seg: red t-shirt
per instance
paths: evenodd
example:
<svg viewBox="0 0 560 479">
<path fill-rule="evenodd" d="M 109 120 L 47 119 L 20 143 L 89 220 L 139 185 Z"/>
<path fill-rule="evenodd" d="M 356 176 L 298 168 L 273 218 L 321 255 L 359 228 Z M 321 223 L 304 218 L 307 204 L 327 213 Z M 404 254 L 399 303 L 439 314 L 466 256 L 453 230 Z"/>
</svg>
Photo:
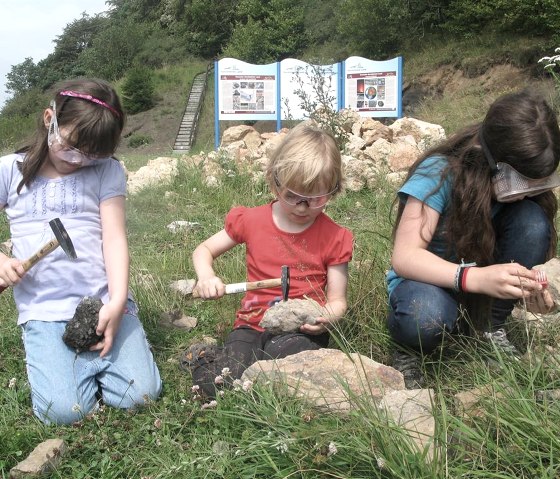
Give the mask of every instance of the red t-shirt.
<svg viewBox="0 0 560 479">
<path fill-rule="evenodd" d="M 310 227 L 299 233 L 288 233 L 281 230 L 274 224 L 272 214 L 272 203 L 253 208 L 237 207 L 230 210 L 225 219 L 225 230 L 233 240 L 246 245 L 247 282 L 280 277 L 282 264 L 290 267 L 290 298 L 310 297 L 323 305 L 326 301 L 327 267 L 349 262 L 352 257 L 353 235 L 349 230 L 338 225 L 325 214 L 321 213 Z M 241 308 L 237 311 L 234 328 L 244 325 L 263 331 L 258 325 L 266 309 L 282 299 L 281 287 L 248 291 L 241 301 Z"/>
</svg>

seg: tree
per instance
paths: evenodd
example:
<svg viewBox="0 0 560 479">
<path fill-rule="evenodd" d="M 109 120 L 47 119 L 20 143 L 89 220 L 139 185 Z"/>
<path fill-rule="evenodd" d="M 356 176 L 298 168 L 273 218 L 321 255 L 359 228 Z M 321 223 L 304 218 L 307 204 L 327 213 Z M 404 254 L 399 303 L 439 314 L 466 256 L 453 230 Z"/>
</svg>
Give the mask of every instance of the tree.
<svg viewBox="0 0 560 479">
<path fill-rule="evenodd" d="M 139 24 L 131 21 L 119 23 L 113 21 L 110 25 L 96 36 L 91 46 L 83 52 L 79 59 L 80 66 L 87 75 L 94 75 L 109 80 L 116 80 L 123 76 L 132 65 L 136 56 L 141 50 L 146 39 L 150 34 L 150 26 L 145 24 Z"/>
<path fill-rule="evenodd" d="M 148 68 L 141 66 L 136 66 L 129 70 L 122 88 L 123 94 L 123 106 L 127 112 L 133 114 L 148 110 L 154 105 L 154 86 L 151 72 Z"/>
<path fill-rule="evenodd" d="M 12 66 L 11 71 L 6 74 L 7 81 L 6 84 L 6 93 L 20 94 L 38 85 L 40 75 L 38 67 L 36 66 L 31 57 L 27 57 L 22 63 Z"/>
<path fill-rule="evenodd" d="M 291 0 L 240 0 L 236 12 L 237 21 L 230 41 L 223 52 L 223 56 L 229 56 L 253 63 L 269 63 L 298 55 L 306 47 L 308 40 L 305 30 L 305 18 L 303 6 Z"/>
<path fill-rule="evenodd" d="M 383 57 L 396 52 L 405 35 L 410 35 L 410 30 L 414 29 L 417 24 L 410 16 L 407 0 L 346 0 L 340 4 L 336 14 L 337 18 L 338 32 L 347 39 L 353 51 L 368 58 Z M 406 30 L 402 27 L 406 25 Z"/>
</svg>

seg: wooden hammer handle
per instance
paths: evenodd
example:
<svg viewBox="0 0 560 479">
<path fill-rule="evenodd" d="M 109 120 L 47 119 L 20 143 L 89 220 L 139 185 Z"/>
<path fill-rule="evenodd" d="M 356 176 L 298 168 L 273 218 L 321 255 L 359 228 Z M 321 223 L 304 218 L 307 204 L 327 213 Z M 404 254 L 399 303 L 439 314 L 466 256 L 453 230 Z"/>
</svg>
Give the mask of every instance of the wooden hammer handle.
<svg viewBox="0 0 560 479">
<path fill-rule="evenodd" d="M 45 244 L 34 254 L 26 260 L 21 263 L 25 271 L 27 271 L 32 267 L 40 260 L 59 246 L 58 240 L 56 238 L 51 240 Z M 8 286 L 0 286 L 0 292 L 1 294 Z"/>
<path fill-rule="evenodd" d="M 50 253 L 60 245 L 56 238 L 51 240 L 45 244 L 36 252 L 29 258 L 22 263 L 24 270 L 27 271 L 33 266 L 40 260 L 44 257 Z"/>
<path fill-rule="evenodd" d="M 230 284 L 225 285 L 225 294 L 231 294 L 249 291 L 253 290 L 271 288 L 278 287 L 282 285 L 282 278 L 272 278 L 274 279 L 269 279 L 251 282 L 246 282 Z M 192 293 L 192 297 L 196 298 L 200 297 L 195 287 Z"/>
</svg>

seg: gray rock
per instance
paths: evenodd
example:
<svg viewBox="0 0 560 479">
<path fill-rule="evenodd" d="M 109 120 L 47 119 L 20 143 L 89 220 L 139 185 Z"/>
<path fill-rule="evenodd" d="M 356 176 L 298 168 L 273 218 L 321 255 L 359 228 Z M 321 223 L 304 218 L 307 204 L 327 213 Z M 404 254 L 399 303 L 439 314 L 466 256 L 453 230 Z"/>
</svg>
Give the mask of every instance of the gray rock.
<svg viewBox="0 0 560 479">
<path fill-rule="evenodd" d="M 99 318 L 99 311 L 103 305 L 102 301 L 98 298 L 92 297 L 84 297 L 78 305 L 74 316 L 67 324 L 62 338 L 66 345 L 76 350 L 77 353 L 88 350 L 90 346 L 94 345 L 104 338 L 96 334 L 96 330 Z"/>
<path fill-rule="evenodd" d="M 309 299 L 290 299 L 278 303 L 266 311 L 259 325 L 269 331 L 275 334 L 280 334 L 286 332 L 293 332 L 298 331 L 303 324 L 316 324 L 316 318 L 324 316 L 325 310 L 316 301 Z"/>
</svg>

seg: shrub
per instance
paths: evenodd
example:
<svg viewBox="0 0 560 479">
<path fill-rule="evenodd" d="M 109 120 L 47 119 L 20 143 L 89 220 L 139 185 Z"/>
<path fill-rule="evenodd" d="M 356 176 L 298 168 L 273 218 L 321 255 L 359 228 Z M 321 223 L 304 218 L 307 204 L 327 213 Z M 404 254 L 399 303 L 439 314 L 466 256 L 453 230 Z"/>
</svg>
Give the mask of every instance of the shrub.
<svg viewBox="0 0 560 479">
<path fill-rule="evenodd" d="M 132 148 L 137 148 L 144 145 L 147 145 L 153 142 L 153 138 L 147 135 L 139 134 L 134 134 L 129 138 L 128 142 L 128 146 Z"/>
<path fill-rule="evenodd" d="M 123 95 L 123 104 L 126 111 L 132 114 L 142 112 L 148 110 L 153 107 L 155 103 L 154 96 L 154 84 L 151 70 L 145 67 L 139 66 L 129 70 L 122 88 Z"/>
</svg>

